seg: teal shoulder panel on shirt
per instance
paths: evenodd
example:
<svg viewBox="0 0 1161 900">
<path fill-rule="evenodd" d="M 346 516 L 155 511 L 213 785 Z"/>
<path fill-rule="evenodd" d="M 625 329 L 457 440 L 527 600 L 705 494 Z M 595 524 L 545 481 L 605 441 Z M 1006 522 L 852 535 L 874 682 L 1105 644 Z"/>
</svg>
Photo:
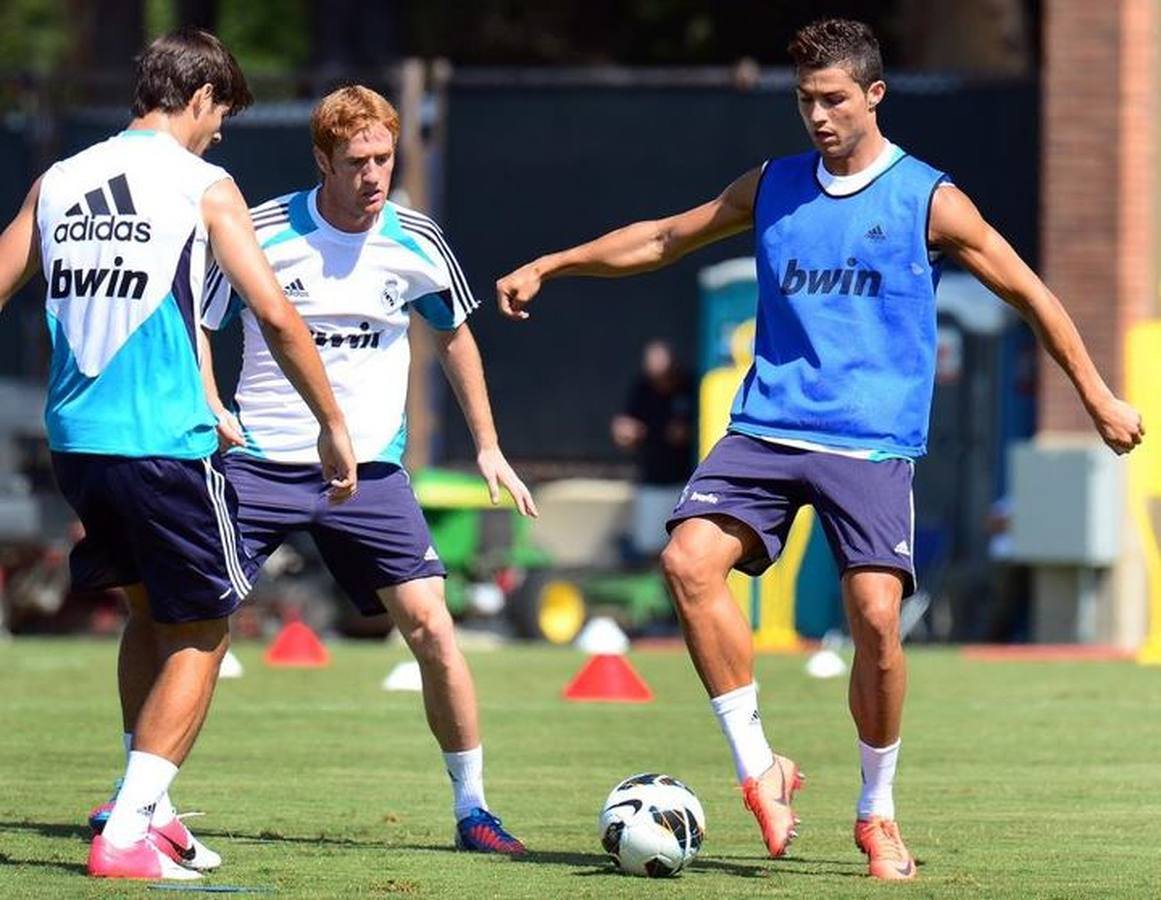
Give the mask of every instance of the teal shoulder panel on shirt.
<svg viewBox="0 0 1161 900">
<path fill-rule="evenodd" d="M 434 328 L 441 331 L 453 331 L 457 329 L 450 291 L 427 294 L 408 303 Z"/>
<path fill-rule="evenodd" d="M 382 225 L 380 229 L 380 234 L 393 240 L 415 253 L 430 264 L 434 264 L 431 258 L 411 235 L 404 231 L 392 204 L 387 202 L 383 209 L 381 217 Z"/>
<path fill-rule="evenodd" d="M 308 203 L 309 191 L 300 191 L 292 196 L 289 201 L 287 213 L 289 218 L 287 228 L 268 239 L 261 244 L 262 249 L 266 249 L 289 240 L 306 236 L 317 230 L 318 226 L 309 212 Z"/>
</svg>

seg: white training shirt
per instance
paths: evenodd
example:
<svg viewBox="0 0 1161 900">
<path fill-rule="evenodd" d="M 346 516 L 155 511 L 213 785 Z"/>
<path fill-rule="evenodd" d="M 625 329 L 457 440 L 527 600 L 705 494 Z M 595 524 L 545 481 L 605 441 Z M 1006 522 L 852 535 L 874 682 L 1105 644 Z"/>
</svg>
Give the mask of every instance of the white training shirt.
<svg viewBox="0 0 1161 900">
<path fill-rule="evenodd" d="M 372 229 L 356 235 L 335 229 L 318 213 L 317 188 L 278 197 L 251 210 L 258 238 L 284 291 L 303 317 L 314 338 L 351 436 L 357 460 L 401 463 L 406 440 L 405 407 L 410 357 L 407 331 L 412 308 L 438 330 L 455 330 L 478 305 L 439 227 L 427 216 L 388 202 Z M 241 310 L 244 338 L 243 365 L 235 400 L 246 443 L 243 452 L 281 463 L 318 463 L 316 420 L 273 359 L 256 320 L 214 265 L 207 275 L 205 325 L 217 330 Z"/>
<path fill-rule="evenodd" d="M 47 284 L 46 313 L 53 353 L 45 420 L 50 447 L 57 451 L 141 457 L 202 458 L 217 450 L 215 424 L 201 383 L 196 339 L 208 248 L 201 203 L 208 187 L 230 176 L 219 167 L 205 162 L 164 132 L 134 129 L 122 132 L 50 167 L 41 181 L 37 212 L 41 262 Z"/>
</svg>

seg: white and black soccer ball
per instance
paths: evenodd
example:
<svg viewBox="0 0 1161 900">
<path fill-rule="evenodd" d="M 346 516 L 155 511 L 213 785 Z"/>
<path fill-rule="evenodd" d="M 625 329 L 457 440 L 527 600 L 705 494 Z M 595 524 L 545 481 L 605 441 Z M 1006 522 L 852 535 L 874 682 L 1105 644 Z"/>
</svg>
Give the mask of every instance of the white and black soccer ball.
<svg viewBox="0 0 1161 900">
<path fill-rule="evenodd" d="M 644 773 L 627 778 L 615 787 L 606 800 L 599 817 L 598 832 L 603 848 L 619 869 L 627 873 L 652 877 L 667 877 L 675 875 L 692 862 L 700 850 L 705 834 L 704 811 L 695 793 L 678 780 L 667 775 Z"/>
</svg>

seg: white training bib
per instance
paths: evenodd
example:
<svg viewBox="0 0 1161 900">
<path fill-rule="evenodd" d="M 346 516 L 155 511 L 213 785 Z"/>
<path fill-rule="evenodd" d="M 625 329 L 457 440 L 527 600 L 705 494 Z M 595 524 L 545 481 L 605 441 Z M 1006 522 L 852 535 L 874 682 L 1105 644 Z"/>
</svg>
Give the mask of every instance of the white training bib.
<svg viewBox="0 0 1161 900">
<path fill-rule="evenodd" d="M 162 132 L 131 129 L 55 164 L 42 178 L 37 212 L 42 266 L 47 283 L 46 314 L 54 351 L 46 415 L 50 445 L 54 450 L 136 456 L 202 457 L 216 450 L 214 423 L 201 386 L 196 339 L 207 258 L 207 237 L 200 204 L 207 187 L 229 176 L 222 168 L 208 164 Z"/>
</svg>

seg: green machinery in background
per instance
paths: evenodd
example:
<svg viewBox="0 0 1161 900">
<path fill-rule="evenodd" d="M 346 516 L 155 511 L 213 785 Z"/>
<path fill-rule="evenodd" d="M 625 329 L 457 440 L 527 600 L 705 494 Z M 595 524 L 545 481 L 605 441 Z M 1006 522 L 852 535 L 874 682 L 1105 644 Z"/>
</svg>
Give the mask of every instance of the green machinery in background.
<svg viewBox="0 0 1161 900">
<path fill-rule="evenodd" d="M 506 493 L 499 504 L 492 505 L 486 485 L 478 475 L 430 468 L 415 474 L 412 485 L 429 525 L 435 546 L 448 571 L 446 590 L 448 606 L 455 618 L 504 616 L 520 638 L 542 638 L 558 644 L 570 643 L 593 610 L 609 611 L 629 630 L 637 630 L 668 614 L 670 607 L 663 583 L 656 571 L 602 573 L 557 567 L 550 555 L 536 545 L 532 537 L 533 521 L 521 516 Z"/>
<path fill-rule="evenodd" d="M 570 643 L 595 609 L 613 615 L 627 631 L 639 632 L 660 621 L 672 622 L 672 611 L 665 587 L 655 564 L 642 569 L 605 570 L 562 568 L 532 540 L 532 522 L 518 515 L 508 495 L 493 507 L 486 486 L 478 475 L 429 468 L 414 476 L 413 488 L 430 526 L 437 550 L 448 569 L 447 594 L 449 608 L 457 618 L 503 615 L 518 636 Z M 797 645 L 799 635 L 818 636 L 841 621 L 841 600 L 837 588 L 838 580 L 820 528 L 808 511 L 790 538 L 784 559 L 759 580 L 735 574 L 729 586 L 754 627 L 756 646 L 763 649 L 784 649 Z M 700 406 L 702 455 L 724 431 L 730 403 L 750 359 L 757 290 L 753 259 L 735 259 L 704 269 L 699 277 L 702 298 L 697 367 L 702 376 Z"/>
</svg>

